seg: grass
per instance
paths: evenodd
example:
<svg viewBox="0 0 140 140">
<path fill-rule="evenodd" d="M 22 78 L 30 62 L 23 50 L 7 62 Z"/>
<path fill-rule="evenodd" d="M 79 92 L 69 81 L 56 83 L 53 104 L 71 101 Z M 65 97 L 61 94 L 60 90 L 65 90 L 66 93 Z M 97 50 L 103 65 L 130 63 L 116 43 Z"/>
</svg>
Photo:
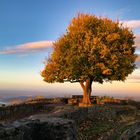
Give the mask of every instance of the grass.
<svg viewBox="0 0 140 140">
<path fill-rule="evenodd" d="M 113 140 L 119 140 L 120 139 L 120 135 L 124 133 L 123 132 L 130 128 L 132 125 L 133 124 L 121 124 L 119 128 L 117 129 L 117 133 L 115 133 L 112 137 Z"/>
<path fill-rule="evenodd" d="M 82 122 L 78 128 L 78 140 L 97 140 L 103 138 L 101 139 L 117 140 L 119 139 L 122 133 L 126 130 L 132 125 L 136 122 L 136 113 L 133 113 L 137 110 L 133 109 L 127 107 L 128 108 L 127 111 L 124 107 L 118 106 L 117 109 L 118 109 L 122 112 L 118 114 L 110 120 L 109 119 L 103 120 L 101 118 L 97 118 L 93 120 L 92 121 L 92 116 L 91 118 L 89 117 L 83 122 Z M 113 106 L 114 108 L 116 107 L 114 106 Z M 112 109 L 111 107 L 110 109 Z"/>
<path fill-rule="evenodd" d="M 94 140 L 101 136 L 101 134 L 106 132 L 110 130 L 111 128 L 112 130 L 112 122 L 104 121 L 98 121 L 100 120 L 95 121 L 89 120 L 84 121 L 79 127 L 78 130 L 78 140 L 91 140 L 95 139 Z"/>
</svg>

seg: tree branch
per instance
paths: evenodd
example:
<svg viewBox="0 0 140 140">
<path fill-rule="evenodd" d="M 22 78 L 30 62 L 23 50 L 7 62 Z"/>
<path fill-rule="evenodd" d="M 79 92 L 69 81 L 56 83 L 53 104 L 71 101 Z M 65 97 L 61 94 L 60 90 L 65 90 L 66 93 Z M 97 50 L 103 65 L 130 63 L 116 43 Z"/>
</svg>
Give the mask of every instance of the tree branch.
<svg viewBox="0 0 140 140">
<path fill-rule="evenodd" d="M 65 79 L 62 81 L 66 82 L 75 83 L 76 82 L 80 82 L 80 80 L 69 80 Z"/>
<path fill-rule="evenodd" d="M 83 90 L 85 90 L 85 88 L 84 81 L 80 81 L 80 84 Z"/>
</svg>

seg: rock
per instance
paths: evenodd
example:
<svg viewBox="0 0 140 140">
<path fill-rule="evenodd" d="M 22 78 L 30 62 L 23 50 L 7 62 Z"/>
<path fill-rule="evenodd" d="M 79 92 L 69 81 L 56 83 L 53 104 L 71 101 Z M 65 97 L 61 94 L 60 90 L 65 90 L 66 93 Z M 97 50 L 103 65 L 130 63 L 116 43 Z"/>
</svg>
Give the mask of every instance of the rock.
<svg viewBox="0 0 140 140">
<path fill-rule="evenodd" d="M 2 127 L 1 126 L 0 133 L 0 140 L 76 140 L 77 136 L 76 127 L 74 121 L 66 119 L 58 118 L 47 118 L 42 116 L 42 118 L 40 118 L 37 120 L 24 120 L 17 122 L 19 121 L 14 122 L 13 124 L 9 126 L 9 125 Z"/>
<path fill-rule="evenodd" d="M 140 140 L 140 122 L 139 122 L 137 123 L 136 123 L 128 129 L 125 131 L 123 133 L 120 138 L 120 140 Z"/>
</svg>

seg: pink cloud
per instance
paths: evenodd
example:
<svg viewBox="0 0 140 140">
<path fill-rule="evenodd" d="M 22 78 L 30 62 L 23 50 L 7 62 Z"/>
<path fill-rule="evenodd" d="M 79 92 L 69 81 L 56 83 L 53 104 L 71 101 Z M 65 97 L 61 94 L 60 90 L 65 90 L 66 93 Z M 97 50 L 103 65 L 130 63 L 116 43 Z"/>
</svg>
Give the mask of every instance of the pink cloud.
<svg viewBox="0 0 140 140">
<path fill-rule="evenodd" d="M 135 44 L 139 49 L 140 47 L 140 34 L 136 34 L 135 37 L 136 37 L 135 40 Z"/>
<path fill-rule="evenodd" d="M 5 50 L 0 50 L 0 54 L 20 54 L 25 53 L 36 52 L 50 48 L 53 46 L 53 41 L 39 41 L 37 42 L 31 42 L 19 45 L 17 45 L 13 47 L 4 49 Z"/>
<path fill-rule="evenodd" d="M 120 21 L 120 23 L 123 23 L 123 26 L 126 26 L 133 29 L 140 28 L 140 20 L 126 20 L 124 21 Z"/>
<path fill-rule="evenodd" d="M 139 69 L 140 67 L 140 54 L 139 54 L 137 59 L 136 60 L 136 65 Z"/>
</svg>

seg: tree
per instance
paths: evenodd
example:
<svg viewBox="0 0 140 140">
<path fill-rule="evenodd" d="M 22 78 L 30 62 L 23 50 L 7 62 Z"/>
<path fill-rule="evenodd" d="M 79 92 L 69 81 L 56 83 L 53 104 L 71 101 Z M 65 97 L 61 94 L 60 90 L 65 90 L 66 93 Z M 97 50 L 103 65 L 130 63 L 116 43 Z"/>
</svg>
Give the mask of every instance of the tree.
<svg viewBox="0 0 140 140">
<path fill-rule="evenodd" d="M 48 59 L 44 69 L 41 74 L 44 78 L 44 81 L 51 83 L 56 82 L 63 82 L 67 81 L 72 82 L 79 82 L 84 92 L 82 104 L 86 106 L 91 104 L 90 99 L 92 88 L 92 82 L 96 82 L 103 83 L 105 80 L 110 82 L 114 80 L 120 81 L 124 81 L 129 74 L 131 74 L 136 67 L 134 62 L 136 58 L 135 52 L 134 39 L 134 34 L 129 28 L 125 27 L 117 21 L 113 21 L 110 19 L 105 17 L 103 18 L 88 14 L 79 14 L 73 18 L 65 33 L 54 43 L 54 49 L 52 54 L 50 58 Z"/>
</svg>

